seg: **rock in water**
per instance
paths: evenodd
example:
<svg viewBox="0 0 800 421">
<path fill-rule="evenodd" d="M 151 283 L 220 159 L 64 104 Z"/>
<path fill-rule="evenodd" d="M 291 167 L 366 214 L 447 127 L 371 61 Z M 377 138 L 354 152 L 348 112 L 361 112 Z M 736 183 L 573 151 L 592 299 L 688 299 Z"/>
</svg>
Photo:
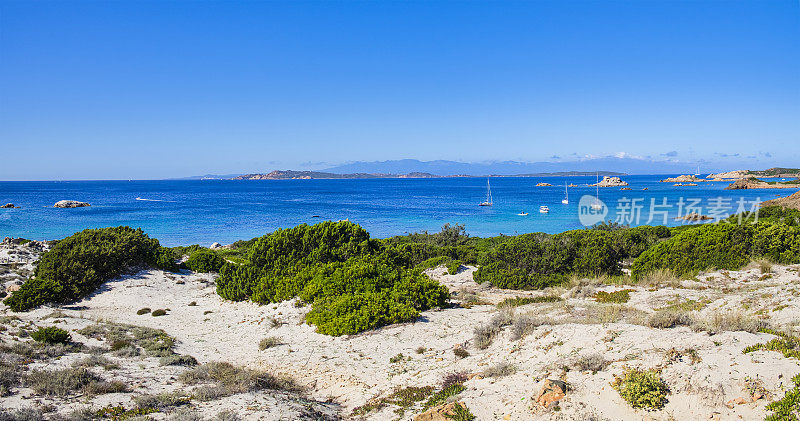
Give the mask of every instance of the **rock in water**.
<svg viewBox="0 0 800 421">
<path fill-rule="evenodd" d="M 618 177 L 614 177 L 604 176 L 602 180 L 598 183 L 590 185 L 592 186 L 607 187 L 622 186 L 626 186 L 629 184 Z"/>
<path fill-rule="evenodd" d="M 7 203 L 7 204 L 0 206 L 0 208 L 18 208 L 15 204 L 11 203 Z"/>
<path fill-rule="evenodd" d="M 534 398 L 534 399 L 540 406 L 545 407 L 555 406 L 559 401 L 565 397 L 567 390 L 567 386 L 565 382 L 558 380 L 546 379 L 541 389 Z"/>
<path fill-rule="evenodd" d="M 67 208 L 86 207 L 91 206 L 89 203 L 71 200 L 62 200 L 54 204 L 54 207 L 59 208 Z"/>
</svg>

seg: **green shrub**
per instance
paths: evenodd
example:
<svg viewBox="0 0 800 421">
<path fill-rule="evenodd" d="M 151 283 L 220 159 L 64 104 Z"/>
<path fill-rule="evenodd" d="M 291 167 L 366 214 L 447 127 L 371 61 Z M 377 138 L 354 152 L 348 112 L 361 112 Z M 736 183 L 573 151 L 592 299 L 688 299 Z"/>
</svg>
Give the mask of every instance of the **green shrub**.
<svg viewBox="0 0 800 421">
<path fill-rule="evenodd" d="M 151 314 L 153 317 L 157 317 L 166 315 L 167 313 L 166 309 L 155 309 L 157 310 L 153 310 Z"/>
<path fill-rule="evenodd" d="M 135 313 L 138 315 L 143 315 L 151 312 L 151 309 L 147 307 L 145 307 L 140 309 Z"/>
<path fill-rule="evenodd" d="M 188 260 L 183 264 L 189 269 L 195 272 L 201 272 L 205 273 L 212 272 L 219 272 L 221 267 L 226 263 L 224 259 L 216 253 L 207 249 L 200 249 L 191 253 Z"/>
<path fill-rule="evenodd" d="M 71 335 L 65 330 L 52 326 L 50 327 L 40 328 L 31 334 L 31 338 L 38 342 L 43 342 L 49 344 L 67 344 L 71 339 Z"/>
<path fill-rule="evenodd" d="M 167 254 L 155 239 L 151 239 L 139 229 L 135 230 L 129 227 L 114 227 L 116 228 L 88 229 L 77 233 L 58 242 L 53 248 L 42 255 L 34 273 L 34 277 L 25 282 L 21 288 L 4 301 L 13 311 L 26 311 L 46 303 L 67 303 L 80 299 L 94 291 L 100 284 L 121 274 L 129 268 L 143 264 L 148 264 L 169 270 Z"/>
<path fill-rule="evenodd" d="M 459 270 L 463 264 L 460 260 L 455 260 L 450 262 L 447 266 L 448 272 L 450 275 L 454 275 L 458 273 Z"/>
<path fill-rule="evenodd" d="M 668 387 L 661 378 L 659 372 L 652 370 L 629 369 L 624 372 L 623 377 L 616 377 L 611 386 L 619 392 L 620 396 L 634 408 L 655 409 L 659 409 L 663 407 L 667 401 L 666 397 L 669 392 Z"/>
<path fill-rule="evenodd" d="M 554 235 L 536 233 L 512 237 L 500 244 L 488 253 L 485 264 L 474 273 L 474 278 L 478 283 L 488 282 L 497 287 L 515 289 L 538 289 L 562 283 L 572 274 L 589 276 L 610 275 L 617 275 L 621 273 L 620 262 L 623 256 L 615 242 L 614 232 L 599 230 L 576 230 Z"/>
<path fill-rule="evenodd" d="M 682 231 L 671 238 L 650 248 L 636 258 L 631 268 L 634 278 L 639 279 L 646 274 L 661 269 L 668 269 L 679 276 L 710 269 L 720 269 L 735 270 L 744 266 L 754 259 L 763 257 L 777 263 L 792 264 L 800 262 L 800 227 L 777 223 L 760 222 L 756 224 L 733 225 L 729 224 L 709 224 Z"/>
<path fill-rule="evenodd" d="M 250 250 L 247 265 L 227 264 L 222 267 L 217 283 L 217 293 L 224 298 L 234 300 L 249 299 L 258 303 L 274 303 L 299 297 L 303 303 L 312 303 L 312 310 L 306 316 L 306 322 L 317 326 L 318 332 L 333 335 L 352 334 L 390 324 L 411 321 L 418 317 L 420 311 L 443 306 L 449 295 L 446 288 L 417 271 L 410 268 L 420 256 L 414 254 L 425 248 L 407 244 L 389 249 L 383 248 L 380 242 L 370 240 L 368 234 L 359 226 L 346 222 L 327 222 L 312 226 L 302 225 L 289 230 L 280 230 L 256 240 Z"/>
<path fill-rule="evenodd" d="M 439 405 L 446 402 L 449 398 L 457 395 L 466 390 L 465 386 L 461 383 L 457 383 L 448 386 L 439 391 L 435 393 L 428 399 L 424 405 L 424 409 Z"/>
</svg>

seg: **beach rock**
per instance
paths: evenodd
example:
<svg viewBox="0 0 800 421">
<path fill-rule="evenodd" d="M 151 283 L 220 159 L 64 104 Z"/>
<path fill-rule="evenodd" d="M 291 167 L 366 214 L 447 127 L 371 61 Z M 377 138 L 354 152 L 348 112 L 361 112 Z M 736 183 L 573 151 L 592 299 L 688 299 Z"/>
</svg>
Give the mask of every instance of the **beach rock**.
<svg viewBox="0 0 800 421">
<path fill-rule="evenodd" d="M 618 177 L 614 177 L 604 176 L 602 180 L 599 183 L 593 184 L 590 186 L 607 187 L 626 186 L 629 184 Z"/>
<path fill-rule="evenodd" d="M 435 406 L 420 414 L 415 417 L 413 421 L 451 421 L 456 414 L 454 409 L 457 403 L 463 407 L 467 406 L 462 402 L 453 402 Z"/>
<path fill-rule="evenodd" d="M 629 187 L 624 187 L 619 190 L 633 190 Z"/>
<path fill-rule="evenodd" d="M 2 205 L 1 204 L 0 208 L 18 208 L 15 204 L 11 203 L 6 203 L 8 204 Z"/>
<path fill-rule="evenodd" d="M 707 181 L 697 177 L 693 175 L 681 175 L 677 177 L 669 178 L 660 180 L 660 182 L 678 183 L 697 182 L 702 182 Z"/>
<path fill-rule="evenodd" d="M 91 206 L 89 203 L 71 200 L 62 200 L 55 203 L 53 207 L 60 208 L 69 208 L 86 207 Z"/>
<path fill-rule="evenodd" d="M 21 285 L 17 284 L 14 284 L 7 286 L 5 289 L 7 293 L 19 291 L 21 287 Z"/>
<path fill-rule="evenodd" d="M 564 398 L 568 389 L 566 383 L 560 380 L 546 379 L 544 383 L 534 399 L 540 406 L 545 407 L 555 406 L 557 402 Z"/>
<path fill-rule="evenodd" d="M 552 184 L 543 182 L 541 182 L 536 184 L 537 187 L 548 186 L 552 186 Z"/>
<path fill-rule="evenodd" d="M 224 247 L 220 244 L 221 243 L 216 242 L 215 241 L 212 245 L 211 243 L 210 249 L 220 249 Z"/>
<path fill-rule="evenodd" d="M 799 191 L 787 197 L 774 199 L 760 203 L 762 207 L 769 206 L 781 206 L 787 208 L 796 209 L 800 210 L 800 191 Z"/>
</svg>

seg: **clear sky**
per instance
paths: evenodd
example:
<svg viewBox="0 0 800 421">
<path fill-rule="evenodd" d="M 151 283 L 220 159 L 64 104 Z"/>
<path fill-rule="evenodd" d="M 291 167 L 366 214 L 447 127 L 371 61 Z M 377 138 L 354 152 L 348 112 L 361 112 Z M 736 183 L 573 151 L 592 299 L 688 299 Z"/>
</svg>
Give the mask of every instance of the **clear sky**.
<svg viewBox="0 0 800 421">
<path fill-rule="evenodd" d="M 343 162 L 408 158 L 471 161 L 498 160 L 543 161 L 623 154 L 650 159 L 704 160 L 718 166 L 748 164 L 753 167 L 800 164 L 800 1 L 530 1 L 522 2 L 402 1 L 248 2 L 174 1 L 99 2 L 2 0 L 0 12 L 0 179 L 159 178 L 202 174 L 322 168 Z"/>
</svg>

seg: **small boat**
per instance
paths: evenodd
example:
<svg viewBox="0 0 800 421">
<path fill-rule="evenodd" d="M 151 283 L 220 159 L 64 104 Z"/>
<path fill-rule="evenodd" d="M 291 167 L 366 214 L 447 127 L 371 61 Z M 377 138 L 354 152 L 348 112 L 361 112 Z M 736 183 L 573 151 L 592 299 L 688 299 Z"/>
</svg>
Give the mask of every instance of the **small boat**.
<svg viewBox="0 0 800 421">
<path fill-rule="evenodd" d="M 596 177 L 597 183 L 595 184 L 596 188 L 596 194 L 594 202 L 590 205 L 591 209 L 599 211 L 603 209 L 603 205 L 601 203 L 599 199 L 599 173 L 596 173 Z"/>
<path fill-rule="evenodd" d="M 526 216 L 529 214 L 526 212 L 521 212 L 516 215 L 520 216 Z"/>
<path fill-rule="evenodd" d="M 540 205 L 539 212 L 542 213 L 549 213 L 549 207 L 547 206 L 542 205 L 541 207 Z"/>
<path fill-rule="evenodd" d="M 561 202 L 561 203 L 566 205 L 569 204 L 568 193 L 568 187 L 566 181 L 565 184 L 565 197 Z"/>
<path fill-rule="evenodd" d="M 490 185 L 489 178 L 487 178 L 487 194 L 486 199 L 485 201 L 480 203 L 479 206 L 493 206 L 493 202 Z"/>
</svg>

